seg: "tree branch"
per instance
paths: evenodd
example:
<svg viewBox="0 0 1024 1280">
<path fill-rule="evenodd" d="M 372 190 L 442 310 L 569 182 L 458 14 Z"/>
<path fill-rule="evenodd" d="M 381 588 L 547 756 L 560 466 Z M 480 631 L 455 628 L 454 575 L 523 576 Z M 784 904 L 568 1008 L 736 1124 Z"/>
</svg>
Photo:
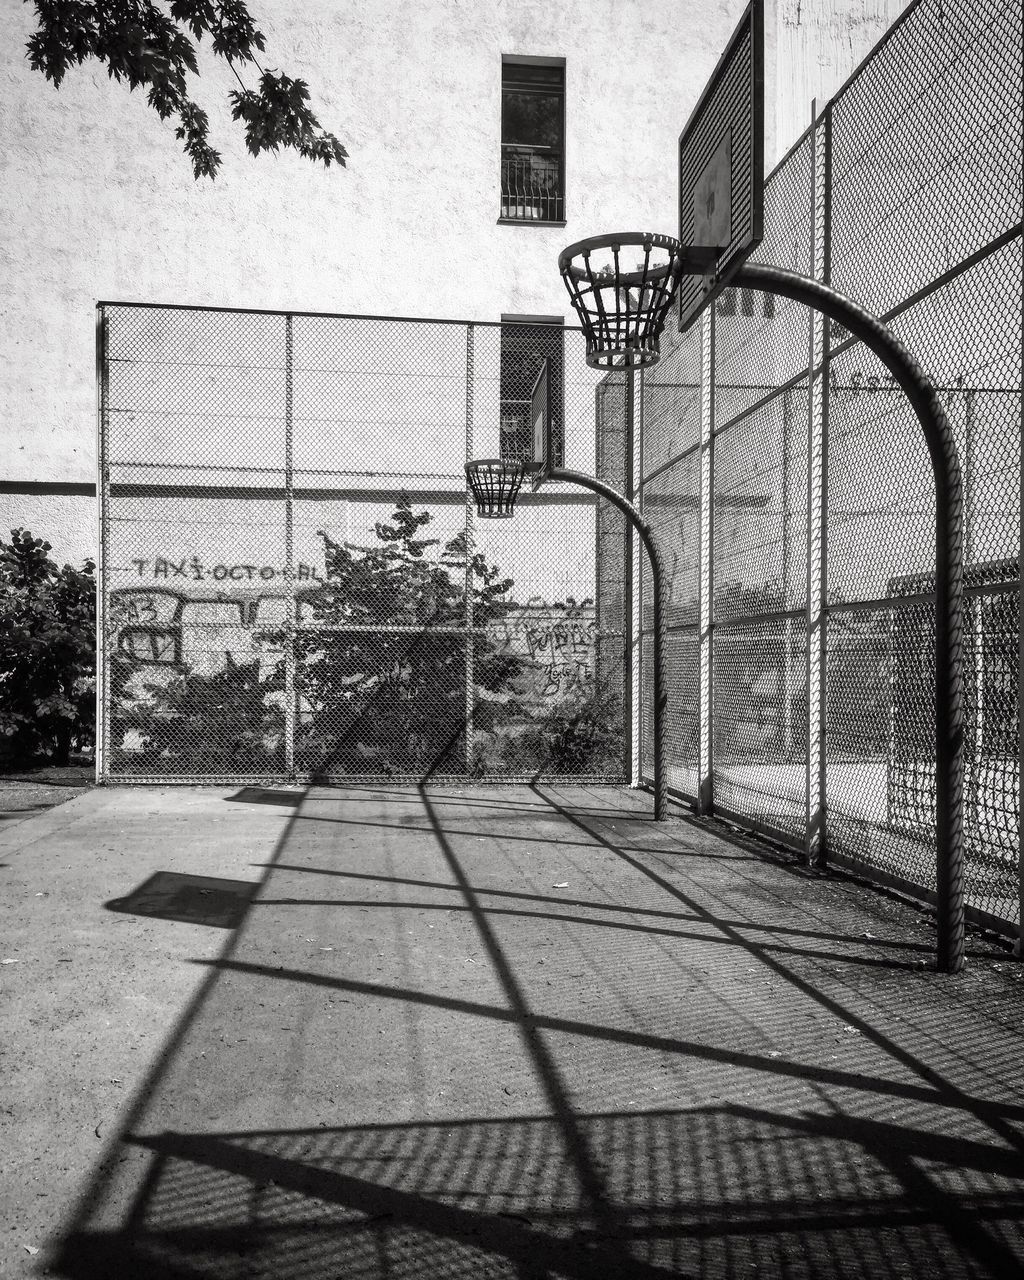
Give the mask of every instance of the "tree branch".
<svg viewBox="0 0 1024 1280">
<path fill-rule="evenodd" d="M 199 75 L 195 42 L 209 35 L 214 54 L 226 60 L 241 88 L 229 94 L 233 118 L 244 123 L 247 149 L 254 155 L 286 147 L 325 165 L 346 163 L 347 151 L 334 135 L 324 130 L 308 105 L 309 93 L 305 81 L 263 69 L 255 55 L 265 49 L 266 41 L 242 0 L 172 0 L 169 16 L 152 0 L 24 0 L 34 5 L 38 26 L 26 45 L 29 63 L 59 89 L 68 70 L 92 57 L 105 64 L 111 78 L 128 84 L 130 90 L 146 86 L 148 103 L 162 119 L 177 118 L 175 134 L 192 162 L 195 178 L 216 176 L 222 156 L 210 146 L 208 115 L 189 97 L 187 75 Z M 247 89 L 235 66 L 238 61 L 252 62 L 260 72 L 259 90 Z"/>
</svg>

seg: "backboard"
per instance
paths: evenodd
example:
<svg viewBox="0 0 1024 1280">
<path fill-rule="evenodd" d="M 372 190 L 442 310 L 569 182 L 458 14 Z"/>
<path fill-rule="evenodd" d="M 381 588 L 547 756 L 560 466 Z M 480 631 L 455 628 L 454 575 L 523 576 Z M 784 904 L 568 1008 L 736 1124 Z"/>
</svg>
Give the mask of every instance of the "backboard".
<svg viewBox="0 0 1024 1280">
<path fill-rule="evenodd" d="M 679 138 L 679 237 L 688 261 L 678 289 L 680 331 L 687 330 L 710 303 L 719 295 L 763 237 L 763 197 L 764 59 L 763 0 L 751 0 Z"/>
<path fill-rule="evenodd" d="M 537 491 L 549 476 L 551 461 L 551 428 L 549 358 L 544 356 L 531 392 L 530 403 L 530 419 L 533 443 L 530 469 L 532 490 Z"/>
</svg>

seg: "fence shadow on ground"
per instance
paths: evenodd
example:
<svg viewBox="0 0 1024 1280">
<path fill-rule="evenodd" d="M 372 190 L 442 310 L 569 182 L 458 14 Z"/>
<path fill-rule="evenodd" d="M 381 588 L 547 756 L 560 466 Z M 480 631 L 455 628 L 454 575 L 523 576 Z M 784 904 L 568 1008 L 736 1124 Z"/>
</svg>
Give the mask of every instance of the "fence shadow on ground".
<svg viewBox="0 0 1024 1280">
<path fill-rule="evenodd" d="M 615 1237 L 581 1205 L 561 1126 L 551 1117 L 250 1133 L 157 1134 L 128 1140 L 147 1153 L 148 1172 L 124 1230 L 69 1239 L 70 1275 L 179 1277 L 248 1275 L 363 1278 L 438 1276 L 734 1276 L 779 1273 L 873 1278 L 899 1275 L 1014 1274 L 1015 1256 L 998 1235 L 1024 1212 L 1024 1188 L 1017 1154 L 970 1142 L 933 1138 L 901 1125 L 823 1116 L 794 1118 L 751 1107 L 725 1106 L 691 1110 L 578 1116 L 579 1127 L 606 1174 L 608 1192 L 618 1207 Z M 957 1168 L 962 1185 L 954 1189 L 922 1172 L 928 1164 Z"/>
<path fill-rule="evenodd" d="M 421 901 L 371 902 L 356 873 L 298 862 L 304 807 L 294 809 L 241 931 L 230 939 L 99 1167 L 50 1265 L 71 1280 L 213 1280 L 300 1276 L 315 1280 L 412 1280 L 417 1277 L 724 1277 L 758 1275 L 860 1278 L 1017 1274 L 1024 1251 L 1024 1098 L 993 1084 L 1012 1045 L 983 1020 L 960 1030 L 953 1066 L 934 1064 L 946 1017 L 938 1002 L 906 1013 L 919 1050 L 892 1036 L 861 997 L 887 976 L 836 950 L 845 980 L 828 984 L 820 965 L 825 934 L 781 926 L 753 939 L 725 905 L 667 865 L 666 847 L 649 847 L 646 823 L 613 820 L 538 789 L 533 800 L 548 815 L 543 839 L 610 855 L 631 870 L 639 909 L 622 930 L 592 934 L 599 956 L 612 948 L 619 972 L 641 975 L 655 946 L 700 947 L 705 929 L 708 967 L 722 954 L 757 961 L 806 1002 L 826 1008 L 860 1034 L 839 1064 L 815 1064 L 787 1034 L 787 1006 L 766 1003 L 754 1014 L 786 1049 L 772 1054 L 720 1041 L 714 1028 L 723 1008 L 712 981 L 703 988 L 686 1031 L 608 1008 L 597 1018 L 569 1001 L 540 1009 L 516 926 L 594 926 L 597 902 L 556 903 L 491 874 L 485 888 L 466 837 L 467 797 L 446 798 L 423 787 L 392 797 L 432 841 L 445 871 L 434 881 L 397 878 L 389 884 L 444 891 L 473 929 L 491 981 L 487 991 L 439 992 L 283 965 L 257 948 L 271 945 L 294 898 L 274 895 L 273 876 L 307 872 L 332 891 L 308 901 L 331 907 L 420 911 Z M 231 1059 L 222 1047 L 225 1008 L 298 1001 L 319 988 L 437 1016 L 450 1012 L 474 1020 L 482 1038 L 497 1024 L 513 1032 L 544 1104 L 502 1116 L 478 1113 L 395 1123 L 327 1124 L 314 1128 L 170 1127 L 157 1118 L 169 1093 L 180 1115 L 202 1114 L 205 1095 L 231 1088 Z M 612 1051 L 638 1098 L 672 1066 L 680 1098 L 622 1106 L 621 1080 L 609 1078 L 607 1107 L 580 1105 L 578 1063 L 589 1059 L 599 1074 Z M 479 831 L 492 821 L 504 842 L 506 827 L 493 793 L 480 797 Z M 674 943 L 663 935 L 668 912 L 691 928 Z M 871 1072 L 867 1052 L 883 1054 L 885 1069 Z M 355 895 L 333 900 L 338 875 Z M 885 956 L 898 970 L 899 939 Z M 510 903 L 525 919 L 509 921 Z"/>
</svg>

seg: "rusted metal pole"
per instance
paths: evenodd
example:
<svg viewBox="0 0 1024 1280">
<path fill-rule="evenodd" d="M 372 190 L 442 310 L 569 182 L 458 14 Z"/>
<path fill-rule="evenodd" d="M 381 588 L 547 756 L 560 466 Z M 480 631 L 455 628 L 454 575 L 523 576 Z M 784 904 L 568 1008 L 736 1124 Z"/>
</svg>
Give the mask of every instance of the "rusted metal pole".
<svg viewBox="0 0 1024 1280">
<path fill-rule="evenodd" d="M 963 683 L 962 675 L 963 595 L 963 504 L 961 474 L 954 437 L 934 387 L 914 357 L 882 322 L 855 302 L 822 283 L 777 267 L 747 263 L 739 271 L 733 283 L 789 298 L 833 318 L 873 352 L 891 372 L 907 396 L 923 429 L 931 460 L 936 490 L 936 641 L 935 648 L 936 748 L 937 924 L 937 968 L 954 974 L 963 968 L 965 937 L 963 881 Z"/>
<path fill-rule="evenodd" d="M 575 471 L 561 468 L 551 468 L 548 473 L 549 479 L 576 484 L 595 492 L 613 504 L 632 524 L 637 531 L 649 555 L 652 575 L 653 613 L 653 653 L 654 687 L 652 726 L 654 743 L 654 818 L 658 821 L 666 819 L 668 786 L 665 741 L 667 700 L 665 626 L 664 590 L 665 578 L 661 557 L 651 529 L 635 506 L 626 498 L 600 480 Z"/>
</svg>

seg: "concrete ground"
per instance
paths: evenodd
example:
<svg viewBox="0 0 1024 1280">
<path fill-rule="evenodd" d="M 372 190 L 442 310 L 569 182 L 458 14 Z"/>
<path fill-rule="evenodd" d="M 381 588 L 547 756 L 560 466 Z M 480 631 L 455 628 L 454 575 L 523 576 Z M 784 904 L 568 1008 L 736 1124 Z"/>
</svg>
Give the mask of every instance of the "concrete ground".
<svg viewBox="0 0 1024 1280">
<path fill-rule="evenodd" d="M 648 822 L 649 796 L 618 789 L 100 789 L 0 829 L 0 1163 L 3 1173 L 0 1275 L 122 1278 L 362 1277 L 1017 1277 L 1024 1267 L 1024 992 L 1020 964 L 974 937 L 965 973 L 954 978 L 933 972 L 933 926 L 918 910 L 842 878 L 805 873 L 795 861 L 678 813 L 663 825 Z"/>
</svg>

